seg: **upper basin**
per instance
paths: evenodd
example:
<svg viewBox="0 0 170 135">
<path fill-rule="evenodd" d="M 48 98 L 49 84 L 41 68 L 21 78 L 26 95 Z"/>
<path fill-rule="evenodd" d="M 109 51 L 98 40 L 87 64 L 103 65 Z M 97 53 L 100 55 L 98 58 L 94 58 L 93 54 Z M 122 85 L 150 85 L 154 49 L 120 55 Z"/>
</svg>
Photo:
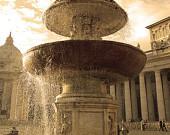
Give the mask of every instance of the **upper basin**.
<svg viewBox="0 0 170 135">
<path fill-rule="evenodd" d="M 58 1 L 58 0 L 54 2 L 54 3 L 50 8 L 45 11 L 44 16 L 44 22 L 49 30 L 61 35 L 69 37 L 71 36 L 71 33 L 76 33 L 77 35 L 81 35 L 80 38 L 83 38 L 82 34 L 86 33 L 90 34 L 95 37 L 101 37 L 109 35 L 114 33 L 121 29 L 126 23 L 127 21 L 127 15 L 126 13 L 116 2 L 107 0 L 62 0 Z"/>
<path fill-rule="evenodd" d="M 58 72 L 62 68 L 64 72 L 62 73 L 65 74 L 72 72 L 77 72 L 87 74 L 85 73 L 90 72 L 90 75 L 93 76 L 109 77 L 113 79 L 116 79 L 120 77 L 124 78 L 128 77 L 132 77 L 140 73 L 144 66 L 146 61 L 146 55 L 139 49 L 130 45 L 122 43 L 110 41 L 96 40 L 69 40 L 65 41 L 60 41 L 51 43 L 47 43 L 33 48 L 29 50 L 24 56 L 24 67 L 32 74 L 46 74 L 48 66 L 52 70 Z"/>
</svg>

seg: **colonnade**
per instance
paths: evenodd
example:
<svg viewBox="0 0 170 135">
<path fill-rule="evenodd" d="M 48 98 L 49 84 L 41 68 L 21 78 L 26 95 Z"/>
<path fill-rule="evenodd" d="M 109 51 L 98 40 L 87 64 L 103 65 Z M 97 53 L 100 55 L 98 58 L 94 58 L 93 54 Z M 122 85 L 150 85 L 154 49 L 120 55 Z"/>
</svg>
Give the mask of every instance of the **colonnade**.
<svg viewBox="0 0 170 135">
<path fill-rule="evenodd" d="M 4 79 L 3 82 L 3 87 L 2 85 L 3 89 L 2 95 L 1 99 L 2 98 L 0 103 L 1 103 L 0 107 L 1 105 L 0 111 L 1 109 L 1 115 L 5 115 L 8 119 L 10 115 L 10 108 L 11 102 L 11 98 L 12 84 L 12 80 L 8 79 Z"/>
<path fill-rule="evenodd" d="M 119 121 L 125 119 L 123 120 L 130 121 L 136 121 L 145 120 L 150 121 L 163 120 L 170 121 L 170 88 L 169 86 L 170 84 L 168 80 L 168 71 L 166 70 L 155 70 L 157 71 L 147 72 L 142 72 L 140 73 L 138 78 L 129 80 L 127 80 L 121 84 L 123 84 L 122 89 L 120 87 L 120 83 L 116 83 L 116 93 L 115 91 L 116 98 L 120 106 L 118 113 L 118 115 L 122 115 L 118 117 Z"/>
</svg>

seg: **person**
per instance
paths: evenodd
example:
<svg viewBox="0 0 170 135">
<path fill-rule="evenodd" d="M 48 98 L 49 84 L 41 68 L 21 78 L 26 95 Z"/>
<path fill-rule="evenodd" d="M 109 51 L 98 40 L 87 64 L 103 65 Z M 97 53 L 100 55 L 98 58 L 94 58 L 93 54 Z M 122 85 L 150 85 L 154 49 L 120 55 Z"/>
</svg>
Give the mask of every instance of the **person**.
<svg viewBox="0 0 170 135">
<path fill-rule="evenodd" d="M 121 130 L 120 129 L 119 124 L 117 124 L 117 127 L 118 135 L 120 135 Z"/>
<path fill-rule="evenodd" d="M 163 119 L 162 124 L 163 131 L 164 131 L 168 132 L 167 131 L 166 125 L 164 120 Z"/>
<path fill-rule="evenodd" d="M 141 120 L 141 131 L 145 130 L 145 124 L 144 120 Z"/>
<path fill-rule="evenodd" d="M 16 127 L 12 127 L 11 133 L 7 134 L 10 135 L 18 135 L 18 131 L 17 131 Z"/>
<path fill-rule="evenodd" d="M 124 126 L 124 121 L 122 119 L 122 126 L 121 124 L 122 128 L 121 129 L 122 135 L 127 135 L 129 132 L 125 125 Z"/>
<path fill-rule="evenodd" d="M 163 121 L 161 119 L 159 122 L 160 131 L 164 131 L 163 125 Z"/>
</svg>

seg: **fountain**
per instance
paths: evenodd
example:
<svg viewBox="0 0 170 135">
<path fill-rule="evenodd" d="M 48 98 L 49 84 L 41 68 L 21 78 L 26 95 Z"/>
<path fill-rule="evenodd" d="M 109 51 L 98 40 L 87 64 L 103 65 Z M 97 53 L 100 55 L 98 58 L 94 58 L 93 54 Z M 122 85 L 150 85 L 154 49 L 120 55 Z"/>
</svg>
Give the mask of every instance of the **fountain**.
<svg viewBox="0 0 170 135">
<path fill-rule="evenodd" d="M 36 76 L 40 76 L 44 78 L 44 82 L 48 83 L 49 79 L 46 78 L 52 77 L 57 78 L 57 83 L 62 86 L 61 93 L 57 96 L 55 104 L 56 108 L 56 135 L 116 135 L 117 131 L 116 127 L 117 111 L 118 106 L 110 94 L 110 85 L 118 81 L 130 78 L 139 73 L 142 69 L 146 61 L 146 55 L 139 49 L 124 43 L 122 43 L 111 41 L 106 41 L 102 40 L 102 37 L 114 33 L 122 28 L 127 23 L 127 14 L 117 3 L 112 0 L 56 0 L 46 11 L 44 14 L 44 21 L 48 29 L 56 33 L 64 36 L 71 37 L 71 40 L 48 43 L 30 49 L 24 56 L 24 65 L 28 72 Z"/>
</svg>

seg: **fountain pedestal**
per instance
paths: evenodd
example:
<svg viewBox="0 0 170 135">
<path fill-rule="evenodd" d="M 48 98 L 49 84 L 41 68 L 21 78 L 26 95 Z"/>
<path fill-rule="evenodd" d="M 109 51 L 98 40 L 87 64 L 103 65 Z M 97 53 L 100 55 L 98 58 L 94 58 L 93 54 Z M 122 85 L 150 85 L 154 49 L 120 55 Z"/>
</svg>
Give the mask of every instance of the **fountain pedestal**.
<svg viewBox="0 0 170 135">
<path fill-rule="evenodd" d="M 81 135 L 111 135 L 115 134 L 116 135 L 116 128 L 117 108 L 118 106 L 116 102 L 113 102 L 113 100 L 109 93 L 108 84 L 104 82 L 99 79 L 91 78 L 86 78 L 82 77 L 78 76 L 80 77 L 67 78 L 63 84 L 63 89 L 62 94 L 59 95 L 56 100 L 57 114 L 57 121 L 58 133 L 56 134 Z"/>
</svg>

